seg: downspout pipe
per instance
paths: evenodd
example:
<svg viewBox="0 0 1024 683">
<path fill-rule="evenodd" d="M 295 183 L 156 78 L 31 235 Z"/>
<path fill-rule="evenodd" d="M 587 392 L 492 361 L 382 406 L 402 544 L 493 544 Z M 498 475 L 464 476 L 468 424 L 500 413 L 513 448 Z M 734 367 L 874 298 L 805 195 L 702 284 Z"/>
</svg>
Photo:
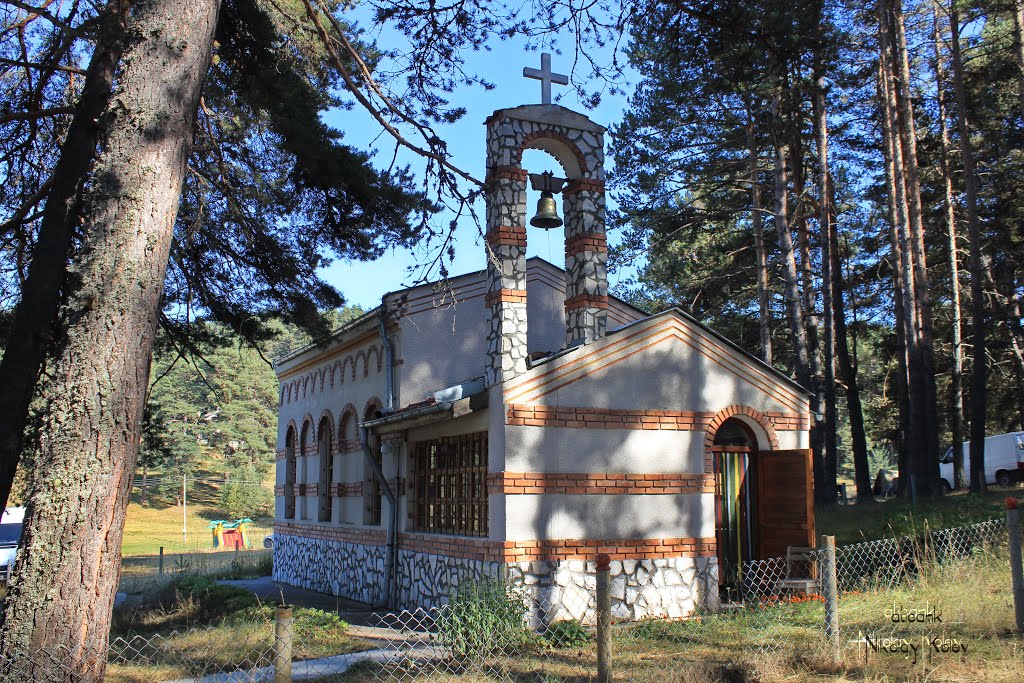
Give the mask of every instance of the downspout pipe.
<svg viewBox="0 0 1024 683">
<path fill-rule="evenodd" d="M 369 445 L 369 428 L 361 425 L 360 430 L 360 442 L 368 468 L 374 477 L 380 483 L 383 496 L 387 499 L 391 512 L 391 517 L 388 524 L 386 542 L 385 571 L 385 585 L 384 596 L 385 606 L 390 608 L 394 603 L 394 592 L 396 575 L 397 557 L 396 549 L 397 543 L 398 515 L 397 497 L 385 479 L 381 465 L 374 456 Z"/>
<path fill-rule="evenodd" d="M 386 400 L 383 413 L 388 414 L 394 411 L 395 394 L 394 387 L 394 348 L 392 343 L 387 334 L 386 326 L 387 324 L 387 294 L 382 299 L 379 315 L 379 333 L 384 348 L 385 356 Z"/>
<path fill-rule="evenodd" d="M 368 429 L 364 427 L 361 431 L 361 441 L 365 455 L 373 467 L 374 475 L 380 480 L 382 491 L 388 500 L 391 513 L 389 521 L 386 542 L 385 573 L 385 599 L 388 607 L 394 607 L 398 570 L 398 561 L 397 548 L 399 511 L 397 497 L 386 481 L 381 468 L 368 446 Z M 379 315 L 379 332 L 385 355 L 384 361 L 386 384 L 384 414 L 391 414 L 395 408 L 394 367 L 394 347 L 387 333 L 388 308 L 386 294 L 382 297 Z"/>
</svg>

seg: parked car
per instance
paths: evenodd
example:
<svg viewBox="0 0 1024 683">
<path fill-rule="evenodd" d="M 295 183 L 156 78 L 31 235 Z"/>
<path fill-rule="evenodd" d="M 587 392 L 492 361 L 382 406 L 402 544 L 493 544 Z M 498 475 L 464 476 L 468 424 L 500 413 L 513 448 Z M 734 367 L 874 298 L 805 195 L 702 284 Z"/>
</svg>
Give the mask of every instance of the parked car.
<svg viewBox="0 0 1024 683">
<path fill-rule="evenodd" d="M 1024 480 L 1024 432 L 1014 432 L 985 438 L 984 457 L 985 480 L 987 484 L 997 484 L 1001 486 L 1009 486 L 1012 482 Z M 946 492 L 953 489 L 953 450 L 951 446 L 940 462 L 940 470 L 941 484 Z M 962 445 L 965 470 L 969 481 L 970 475 L 970 443 L 965 441 Z"/>
<path fill-rule="evenodd" d="M 21 507 L 14 507 L 5 509 L 0 520 L 0 580 L 6 581 L 13 567 L 19 541 L 21 537 L 25 508 Z"/>
<path fill-rule="evenodd" d="M 266 535 L 263 541 L 263 547 L 266 549 L 273 549 L 273 533 Z"/>
</svg>

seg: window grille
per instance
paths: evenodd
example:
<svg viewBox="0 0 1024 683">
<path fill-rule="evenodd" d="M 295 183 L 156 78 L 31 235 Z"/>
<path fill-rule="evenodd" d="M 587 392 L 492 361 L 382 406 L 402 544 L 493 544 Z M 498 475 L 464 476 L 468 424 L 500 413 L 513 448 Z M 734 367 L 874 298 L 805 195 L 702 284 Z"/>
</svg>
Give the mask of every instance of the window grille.
<svg viewBox="0 0 1024 683">
<path fill-rule="evenodd" d="M 414 455 L 414 530 L 435 533 L 474 536 L 486 536 L 488 507 L 487 488 L 487 432 L 479 432 L 416 443 Z"/>
</svg>

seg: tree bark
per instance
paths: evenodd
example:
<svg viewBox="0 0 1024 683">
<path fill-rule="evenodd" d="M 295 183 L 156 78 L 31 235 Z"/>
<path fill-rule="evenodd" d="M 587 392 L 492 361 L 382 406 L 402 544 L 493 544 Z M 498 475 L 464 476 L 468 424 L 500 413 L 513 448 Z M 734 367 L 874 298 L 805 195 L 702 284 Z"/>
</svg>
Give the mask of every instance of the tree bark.
<svg viewBox="0 0 1024 683">
<path fill-rule="evenodd" d="M 980 226 L 977 208 L 977 179 L 972 141 L 967 112 L 966 93 L 960 47 L 959 18 L 955 3 L 951 2 L 949 11 L 950 37 L 954 91 L 956 103 L 961 160 L 963 166 L 970 255 L 973 359 L 972 369 L 970 453 L 971 471 L 971 492 L 981 493 L 986 490 L 984 471 L 984 443 L 986 428 L 986 410 L 987 374 L 985 309 L 983 295 L 983 273 L 985 266 L 982 250 Z"/>
<path fill-rule="evenodd" d="M 951 280 L 952 338 L 952 354 L 950 410 L 952 441 L 954 488 L 961 489 L 966 483 L 962 445 L 964 440 L 962 326 L 959 275 L 959 263 L 951 168 L 949 157 L 950 142 L 946 120 L 946 108 L 944 92 L 945 78 L 942 67 L 941 45 L 937 4 L 933 6 L 933 39 L 937 93 L 937 108 L 940 132 L 940 169 L 942 176 L 944 192 L 943 198 L 947 227 L 947 248 Z"/>
<path fill-rule="evenodd" d="M 908 216 L 900 139 L 896 132 L 897 125 L 889 44 L 891 37 L 885 2 L 879 2 L 879 93 L 888 193 L 888 201 L 897 337 L 900 372 L 898 390 L 901 400 L 901 447 L 899 455 L 900 491 L 905 495 L 912 495 L 915 491 L 907 484 L 911 480 L 913 459 L 909 450 L 911 444 L 920 443 L 916 428 L 918 421 L 916 417 L 917 400 L 911 386 L 911 379 L 916 370 L 916 336 L 912 319 L 914 274 L 909 265 L 906 243 Z"/>
<path fill-rule="evenodd" d="M 777 84 L 773 92 L 772 107 L 772 132 L 775 157 L 774 166 L 775 226 L 779 245 L 782 253 L 785 299 L 788 323 L 793 347 L 793 363 L 796 380 L 801 386 L 810 390 L 811 386 L 808 349 L 799 290 L 799 280 L 790 226 L 790 217 L 788 205 L 788 136 L 785 130 L 787 120 L 783 113 L 783 90 L 781 84 Z M 825 494 L 823 464 L 819 458 L 814 458 L 814 474 L 816 496 L 821 503 Z M 815 430 L 816 418 L 812 418 L 812 430 Z"/>
<path fill-rule="evenodd" d="M 913 109 L 908 51 L 900 0 L 892 2 L 894 61 L 897 79 L 894 83 L 901 140 L 906 179 L 906 196 L 909 213 L 909 241 L 914 279 L 914 318 L 918 372 L 911 374 L 911 386 L 920 403 L 919 418 L 916 430 L 921 435 L 915 460 L 918 490 L 922 495 L 931 496 L 938 492 L 939 466 L 939 448 L 937 431 L 938 417 L 935 381 L 931 306 L 925 247 L 919 170 L 917 156 L 917 140 Z"/>
<path fill-rule="evenodd" d="M 54 171 L 35 247 L 0 364 L 0 414 L 0 510 L 6 507 L 24 445 L 24 434 L 36 383 L 50 345 L 53 326 L 58 314 L 61 290 L 65 282 L 66 268 L 83 179 L 94 157 L 101 130 L 100 116 L 108 103 L 122 46 L 117 34 L 124 18 L 112 12 L 117 3 L 110 3 L 100 21 L 100 41 L 92 55 L 80 99 Z"/>
<path fill-rule="evenodd" d="M 838 414 L 836 392 L 835 364 L 836 340 L 835 299 L 842 296 L 842 290 L 836 288 L 837 277 L 833 270 L 838 267 L 834 252 L 838 249 L 833 243 L 834 225 L 832 220 L 833 206 L 828 155 L 829 151 L 824 71 L 819 61 L 816 65 L 815 84 L 813 95 L 813 111 L 818 160 L 819 227 L 822 258 L 822 306 L 824 317 L 824 377 L 825 425 L 824 442 L 826 466 L 838 467 L 838 437 L 837 432 Z M 856 476 L 858 499 L 861 498 L 859 469 Z M 867 494 L 870 495 L 870 481 Z"/>
<path fill-rule="evenodd" d="M 751 191 L 751 222 L 754 239 L 757 274 L 757 287 L 759 307 L 759 331 L 761 344 L 762 358 L 768 365 L 772 364 L 771 316 L 769 304 L 769 284 L 767 262 L 767 256 L 764 239 L 759 166 L 759 153 L 755 133 L 755 124 L 752 107 L 748 106 L 746 132 L 748 148 L 748 163 Z"/>
<path fill-rule="evenodd" d="M 1024 0 L 1014 0 L 1014 12 L 1015 44 L 1015 59 L 1017 67 L 1019 71 L 1018 75 L 1020 108 L 1019 114 L 1024 120 Z"/>
<path fill-rule="evenodd" d="M 838 462 L 835 449 L 829 450 L 826 446 L 826 432 L 829 428 L 825 400 L 821 354 L 819 348 L 819 333 L 816 315 L 817 301 L 815 296 L 808 215 L 808 204 L 804 176 L 804 152 L 798 122 L 792 120 L 789 126 L 793 141 L 791 161 L 794 195 L 797 199 L 795 220 L 800 252 L 801 302 L 806 333 L 806 342 L 808 353 L 808 372 L 810 379 L 812 423 L 809 439 L 814 459 L 821 461 L 822 482 L 820 490 L 819 502 L 824 505 L 834 504 L 836 500 Z"/>
<path fill-rule="evenodd" d="M 83 196 L 84 240 L 69 271 L 70 287 L 61 314 L 62 336 L 55 341 L 53 386 L 46 397 L 40 443 L 20 552 L 0 629 L 0 655 L 20 663 L 10 681 L 102 681 L 104 673 L 111 613 L 118 579 L 124 521 L 138 450 L 151 353 L 180 192 L 190 147 L 201 86 L 209 65 L 219 0 L 154 0 L 134 5 L 127 29 L 130 42 L 118 69 L 115 90 L 104 113 L 95 165 Z M 61 667 L 48 667 L 40 652 L 60 657 Z"/>
</svg>

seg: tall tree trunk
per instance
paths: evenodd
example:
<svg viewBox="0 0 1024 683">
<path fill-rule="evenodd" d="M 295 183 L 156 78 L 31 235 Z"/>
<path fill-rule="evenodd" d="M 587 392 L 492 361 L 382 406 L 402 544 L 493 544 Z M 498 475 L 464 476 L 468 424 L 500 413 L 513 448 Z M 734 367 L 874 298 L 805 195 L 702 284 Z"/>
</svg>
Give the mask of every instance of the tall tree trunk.
<svg viewBox="0 0 1024 683">
<path fill-rule="evenodd" d="M 9 681 L 102 681 L 104 673 L 111 613 L 118 579 L 124 520 L 138 451 L 151 352 L 180 192 L 192 137 L 201 84 L 209 66 L 219 0 L 154 0 L 134 5 L 127 31 L 130 41 L 119 67 L 114 93 L 101 119 L 102 133 L 92 174 L 83 197 L 84 241 L 69 271 L 73 279 L 61 316 L 63 335 L 55 341 L 53 385 L 48 393 L 21 548 L 0 630 L 0 656 L 20 663 Z M 59 657 L 64 667 L 47 667 L 45 659 L 32 659 L 40 650 Z"/>
<path fill-rule="evenodd" d="M 751 222 L 754 239 L 757 274 L 757 286 L 759 309 L 759 328 L 762 354 L 762 358 L 767 364 L 772 365 L 771 315 L 769 304 L 769 284 L 766 251 L 763 230 L 763 222 L 760 186 L 759 151 L 755 134 L 756 130 L 753 109 L 748 102 L 746 133 L 748 149 L 748 164 L 751 192 Z"/>
<path fill-rule="evenodd" d="M 1018 75 L 1020 108 L 1019 114 L 1024 120 L 1024 0 L 1014 0 L 1014 16 L 1015 38 L 1015 59 L 1017 67 L 1019 71 Z"/>
<path fill-rule="evenodd" d="M 938 117 L 940 130 L 940 167 L 944 188 L 944 203 L 947 227 L 947 246 L 951 285 L 952 333 L 952 354 L 950 412 L 952 437 L 954 488 L 961 489 L 966 483 L 962 445 L 964 441 L 962 328 L 959 274 L 959 263 L 951 170 L 949 158 L 950 144 L 946 120 L 946 108 L 944 92 L 945 76 L 943 72 L 938 7 L 933 4 L 933 39 L 937 92 Z"/>
<path fill-rule="evenodd" d="M 985 266 L 982 250 L 980 225 L 977 208 L 977 179 L 973 147 L 967 113 L 966 93 L 960 45 L 959 18 L 955 3 L 951 1 L 949 11 L 950 39 L 954 86 L 961 157 L 964 175 L 970 256 L 972 311 L 972 353 L 971 430 L 970 439 L 971 491 L 980 493 L 986 490 L 984 471 L 984 442 L 986 429 L 987 367 L 985 334 L 986 330 L 982 280 Z"/>
<path fill-rule="evenodd" d="M 938 430 L 934 428 L 938 421 L 930 295 L 926 259 L 919 171 L 917 157 L 917 141 L 913 111 L 909 59 L 900 0 L 892 2 L 894 44 L 895 88 L 900 133 L 906 179 L 906 196 L 909 213 L 909 241 L 914 277 L 914 316 L 918 372 L 911 375 L 911 385 L 920 402 L 919 421 L 916 430 L 922 437 L 919 443 L 915 472 L 920 493 L 928 497 L 937 493 L 939 474 L 938 462 L 939 458 Z"/>
<path fill-rule="evenodd" d="M 813 458 L 821 461 L 822 483 L 819 502 L 826 505 L 835 504 L 837 484 L 837 460 L 835 450 L 829 451 L 826 446 L 827 415 L 826 415 L 821 354 L 819 349 L 818 324 L 816 313 L 817 303 L 815 295 L 808 215 L 809 209 L 804 177 L 804 153 L 798 114 L 794 114 L 789 127 L 792 138 L 792 150 L 791 161 L 794 195 L 797 200 L 795 215 L 796 228 L 800 253 L 801 302 L 806 332 L 811 396 L 812 427 L 810 431 L 810 442 Z"/>
<path fill-rule="evenodd" d="M 808 349 L 799 290 L 799 280 L 790 226 L 790 215 L 788 205 L 788 174 L 787 167 L 789 152 L 788 146 L 787 119 L 783 111 L 783 86 L 780 82 L 775 87 L 772 100 L 772 132 L 775 157 L 774 166 L 775 224 L 778 242 L 782 253 L 785 297 L 787 316 L 793 348 L 793 362 L 796 381 L 802 386 L 811 390 Z M 819 502 L 823 501 L 825 494 L 823 463 L 816 457 L 814 465 L 815 494 Z"/>
<path fill-rule="evenodd" d="M 916 418 L 918 401 L 912 389 L 911 380 L 916 371 L 916 336 L 913 323 L 913 272 L 909 265 L 909 257 L 906 245 L 908 217 L 902 159 L 901 142 L 898 134 L 889 43 L 891 38 L 885 2 L 879 4 L 879 95 L 882 118 L 883 146 L 887 176 L 891 250 L 893 258 L 893 276 L 896 307 L 897 339 L 900 350 L 900 381 L 902 442 L 899 463 L 901 493 L 911 495 L 915 492 L 908 482 L 912 480 L 913 458 L 909 448 L 921 442 L 916 430 L 920 420 Z"/>
<path fill-rule="evenodd" d="M 100 41 L 92 55 L 79 101 L 55 168 L 31 262 L 0 364 L 0 439 L 0 511 L 6 507 L 22 450 L 30 403 L 50 344 L 66 274 L 66 267 L 83 178 L 92 162 L 101 131 L 100 115 L 108 103 L 122 46 L 119 38 L 123 17 L 113 11 L 119 4 L 109 3 L 100 18 L 99 31 Z"/>
</svg>

